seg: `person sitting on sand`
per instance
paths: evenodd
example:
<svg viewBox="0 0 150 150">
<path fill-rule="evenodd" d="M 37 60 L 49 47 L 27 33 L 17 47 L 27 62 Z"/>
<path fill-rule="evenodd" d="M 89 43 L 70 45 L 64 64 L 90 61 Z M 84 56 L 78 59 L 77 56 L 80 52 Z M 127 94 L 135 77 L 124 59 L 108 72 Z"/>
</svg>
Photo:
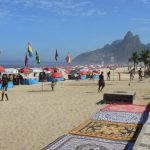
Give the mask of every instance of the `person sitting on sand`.
<svg viewBox="0 0 150 150">
<path fill-rule="evenodd" d="M 99 81 L 98 85 L 99 83 L 98 92 L 102 92 L 103 87 L 104 89 L 105 84 L 103 72 L 101 72 L 101 74 L 99 76 Z"/>
<path fill-rule="evenodd" d="M 7 101 L 8 99 L 7 91 L 8 85 L 8 80 L 7 75 L 3 75 L 2 78 L 2 87 L 1 85 L 2 96 L 1 100 L 2 102 L 5 94 Z"/>
</svg>

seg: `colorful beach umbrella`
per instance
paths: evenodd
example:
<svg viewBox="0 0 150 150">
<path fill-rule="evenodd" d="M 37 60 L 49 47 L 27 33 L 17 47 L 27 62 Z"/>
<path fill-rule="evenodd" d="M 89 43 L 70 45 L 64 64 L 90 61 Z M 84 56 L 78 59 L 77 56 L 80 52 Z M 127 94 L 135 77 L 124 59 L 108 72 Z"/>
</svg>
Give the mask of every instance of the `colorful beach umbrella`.
<svg viewBox="0 0 150 150">
<path fill-rule="evenodd" d="M 60 72 L 56 72 L 52 73 L 51 77 L 58 78 L 62 78 L 63 76 L 64 75 Z"/>
<path fill-rule="evenodd" d="M 42 69 L 46 71 L 52 72 L 55 71 L 53 69 L 49 67 L 46 67 Z"/>
<path fill-rule="evenodd" d="M 22 67 L 19 71 L 20 73 L 27 74 L 31 73 L 33 70 L 29 68 L 25 67 L 23 69 Z"/>
</svg>

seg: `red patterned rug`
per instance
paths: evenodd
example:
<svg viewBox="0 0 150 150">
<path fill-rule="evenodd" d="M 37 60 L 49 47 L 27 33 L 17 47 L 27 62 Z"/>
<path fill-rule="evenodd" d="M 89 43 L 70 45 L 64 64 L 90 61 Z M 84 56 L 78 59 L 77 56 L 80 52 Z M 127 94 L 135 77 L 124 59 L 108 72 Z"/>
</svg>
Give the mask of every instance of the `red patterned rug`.
<svg viewBox="0 0 150 150">
<path fill-rule="evenodd" d="M 99 110 L 104 111 L 117 111 L 132 112 L 140 113 L 149 112 L 150 110 L 150 108 L 145 105 L 140 105 L 126 104 L 111 104 L 106 106 L 103 108 Z"/>
</svg>

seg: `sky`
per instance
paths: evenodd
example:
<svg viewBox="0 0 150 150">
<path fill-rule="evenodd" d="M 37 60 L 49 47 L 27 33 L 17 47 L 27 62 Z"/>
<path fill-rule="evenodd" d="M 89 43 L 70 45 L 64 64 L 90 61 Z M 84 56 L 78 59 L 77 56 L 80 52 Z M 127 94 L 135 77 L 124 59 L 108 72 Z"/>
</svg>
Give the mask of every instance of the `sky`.
<svg viewBox="0 0 150 150">
<path fill-rule="evenodd" d="M 56 49 L 57 49 L 59 57 L 58 56 L 58 61 L 65 61 L 65 57 L 69 51 L 73 60 L 76 56 L 81 53 L 91 51 L 96 49 L 101 48 L 106 44 L 111 43 L 115 40 L 122 39 L 128 31 L 131 31 L 134 35 L 139 34 L 141 41 L 145 44 L 150 43 L 150 0 L 0 0 L 0 50 L 1 52 L 0 57 L 0 61 L 17 60 L 24 60 L 25 54 L 27 51 L 27 45 L 29 41 L 32 46 L 34 54 L 35 56 L 35 51 L 37 51 L 40 57 L 41 61 L 55 61 L 54 57 Z"/>
</svg>

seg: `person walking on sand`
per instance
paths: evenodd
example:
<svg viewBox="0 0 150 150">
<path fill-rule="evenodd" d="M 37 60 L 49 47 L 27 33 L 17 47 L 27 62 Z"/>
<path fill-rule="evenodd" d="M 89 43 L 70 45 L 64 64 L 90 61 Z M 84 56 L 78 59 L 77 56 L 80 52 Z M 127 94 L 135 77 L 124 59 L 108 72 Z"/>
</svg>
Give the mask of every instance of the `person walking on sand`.
<svg viewBox="0 0 150 150">
<path fill-rule="evenodd" d="M 111 81 L 110 80 L 110 71 L 108 71 L 107 74 L 107 80 Z"/>
<path fill-rule="evenodd" d="M 7 90 L 8 86 L 8 82 L 7 75 L 3 75 L 2 80 L 2 87 L 1 85 L 2 96 L 1 101 L 3 101 L 4 97 L 5 94 L 7 101 L 8 99 Z"/>
<path fill-rule="evenodd" d="M 99 76 L 99 82 L 98 83 L 99 87 L 98 88 L 98 92 L 102 92 L 102 91 L 105 86 L 105 84 L 103 72 L 101 72 L 101 74 Z"/>
<path fill-rule="evenodd" d="M 134 79 L 134 71 L 136 70 L 132 69 L 129 73 L 130 73 L 130 81 Z"/>
</svg>

